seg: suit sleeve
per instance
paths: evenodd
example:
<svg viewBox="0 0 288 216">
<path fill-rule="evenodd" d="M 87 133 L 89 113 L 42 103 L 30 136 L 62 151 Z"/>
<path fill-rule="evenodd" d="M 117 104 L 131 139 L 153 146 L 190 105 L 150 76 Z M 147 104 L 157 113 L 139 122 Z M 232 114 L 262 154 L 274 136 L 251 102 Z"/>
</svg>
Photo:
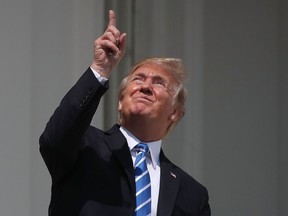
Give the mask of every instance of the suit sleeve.
<svg viewBox="0 0 288 216">
<path fill-rule="evenodd" d="M 209 198 L 207 189 L 204 186 L 204 195 L 202 201 L 201 208 L 201 212 L 200 216 L 211 216 L 211 211 L 209 203 Z"/>
<path fill-rule="evenodd" d="M 63 98 L 60 103 L 60 104 L 53 114 L 48 122 L 44 131 L 40 137 L 39 141 L 41 154 L 45 162 L 52 177 L 52 181 L 59 181 L 71 170 L 76 161 L 81 149 L 81 140 L 84 133 L 86 131 L 90 124 L 99 104 L 101 98 L 108 88 L 108 83 L 104 86 L 99 82 L 93 73 L 90 68 L 89 68 Z"/>
</svg>

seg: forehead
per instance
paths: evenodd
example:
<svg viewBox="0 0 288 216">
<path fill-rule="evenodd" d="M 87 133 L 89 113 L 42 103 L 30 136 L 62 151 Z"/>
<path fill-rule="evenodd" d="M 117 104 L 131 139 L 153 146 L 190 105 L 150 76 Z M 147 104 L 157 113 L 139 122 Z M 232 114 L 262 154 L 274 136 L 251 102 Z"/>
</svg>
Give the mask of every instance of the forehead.
<svg viewBox="0 0 288 216">
<path fill-rule="evenodd" d="M 151 77 L 160 77 L 164 79 L 166 79 L 170 81 L 175 81 L 174 75 L 173 77 L 171 70 L 170 72 L 168 69 L 161 65 L 155 64 L 145 64 L 141 65 L 134 70 L 131 75 L 132 76 L 141 75 L 139 74 Z"/>
</svg>

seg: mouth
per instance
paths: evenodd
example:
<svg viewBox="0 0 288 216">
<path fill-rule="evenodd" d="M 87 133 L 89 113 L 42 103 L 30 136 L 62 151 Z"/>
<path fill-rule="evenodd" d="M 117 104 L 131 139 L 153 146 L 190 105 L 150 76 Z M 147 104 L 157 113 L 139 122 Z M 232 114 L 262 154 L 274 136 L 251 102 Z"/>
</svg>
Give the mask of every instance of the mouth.
<svg viewBox="0 0 288 216">
<path fill-rule="evenodd" d="M 134 99 L 134 100 L 142 102 L 148 102 L 150 103 L 155 102 L 153 100 L 147 97 L 137 97 L 135 98 Z"/>
</svg>

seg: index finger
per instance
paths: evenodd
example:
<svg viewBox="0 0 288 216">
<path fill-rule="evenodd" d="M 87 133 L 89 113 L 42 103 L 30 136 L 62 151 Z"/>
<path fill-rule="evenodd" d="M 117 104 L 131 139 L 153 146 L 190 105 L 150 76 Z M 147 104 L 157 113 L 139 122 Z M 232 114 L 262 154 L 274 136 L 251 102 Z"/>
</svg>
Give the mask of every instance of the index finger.
<svg viewBox="0 0 288 216">
<path fill-rule="evenodd" d="M 109 10 L 109 22 L 108 26 L 112 26 L 110 25 L 115 26 L 116 26 L 116 16 L 114 11 L 113 10 Z"/>
</svg>

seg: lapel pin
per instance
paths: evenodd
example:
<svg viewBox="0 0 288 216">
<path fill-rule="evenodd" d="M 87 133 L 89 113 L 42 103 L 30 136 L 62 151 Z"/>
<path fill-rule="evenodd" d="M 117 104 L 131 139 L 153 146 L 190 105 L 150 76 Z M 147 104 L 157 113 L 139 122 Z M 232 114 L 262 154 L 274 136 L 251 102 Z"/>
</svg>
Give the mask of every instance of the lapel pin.
<svg viewBox="0 0 288 216">
<path fill-rule="evenodd" d="M 176 180 L 176 175 L 172 172 L 170 172 L 171 176 L 175 178 Z"/>
</svg>

